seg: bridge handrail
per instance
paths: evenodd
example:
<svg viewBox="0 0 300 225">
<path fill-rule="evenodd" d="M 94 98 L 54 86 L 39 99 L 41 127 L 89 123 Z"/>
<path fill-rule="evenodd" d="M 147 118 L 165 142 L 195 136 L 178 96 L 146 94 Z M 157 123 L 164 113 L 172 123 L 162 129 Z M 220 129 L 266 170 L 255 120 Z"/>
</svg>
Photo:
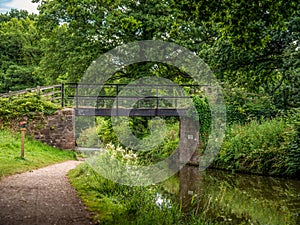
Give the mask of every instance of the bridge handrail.
<svg viewBox="0 0 300 225">
<path fill-rule="evenodd" d="M 79 103 L 79 101 L 84 100 L 92 100 L 92 101 L 96 100 L 96 105 L 94 106 L 98 109 L 100 101 L 104 104 L 104 101 L 112 100 L 116 100 L 117 108 L 119 101 L 125 100 L 135 100 L 133 99 L 139 100 L 144 98 L 134 95 L 132 96 L 128 95 L 124 95 L 120 96 L 119 93 L 122 89 L 124 87 L 128 85 L 123 83 L 115 84 L 109 83 L 105 84 L 87 83 L 65 83 L 65 95 L 64 99 L 66 105 L 69 100 L 69 104 L 75 106 L 75 108 L 79 108 L 84 106 Z M 191 97 L 183 96 L 169 96 L 162 93 L 158 94 L 158 91 L 164 90 L 165 87 L 177 87 L 188 88 L 188 92 L 195 93 L 199 87 L 211 87 L 210 85 L 202 84 L 204 85 L 186 84 L 129 84 L 130 87 L 151 87 L 155 89 L 153 95 L 145 98 L 151 100 L 156 100 L 156 108 L 159 108 L 159 102 L 161 102 L 161 99 L 173 99 L 176 101 L 180 99 L 185 99 Z M 92 94 L 85 95 L 79 91 L 80 89 L 91 88 L 97 88 L 101 85 L 101 89 L 104 90 L 108 87 L 107 91 L 101 91 L 98 95 Z"/>
<path fill-rule="evenodd" d="M 22 95 L 35 92 L 42 96 L 46 97 L 52 102 L 60 103 L 63 107 L 68 104 L 68 100 L 72 101 L 76 98 L 76 108 L 78 108 L 78 100 L 85 98 L 97 98 L 97 100 L 108 100 L 112 99 L 116 97 L 120 100 L 121 99 L 136 99 L 138 96 L 118 96 L 121 87 L 128 85 L 123 83 L 117 84 L 112 84 L 108 83 L 108 84 L 76 83 L 65 83 L 57 85 L 45 86 L 38 86 L 35 88 L 29 88 L 25 90 L 15 91 L 11 91 L 8 93 L 0 93 L 0 98 L 10 98 L 14 96 Z M 88 86 L 89 87 L 99 87 L 99 85 L 103 86 L 104 88 L 107 87 L 114 89 L 115 95 L 104 95 L 100 94 L 97 96 L 83 96 L 79 95 L 78 89 Z M 177 87 L 177 86 L 190 88 L 190 90 L 195 90 L 200 87 L 210 87 L 210 85 L 202 84 L 204 85 L 184 84 L 152 84 L 130 84 L 130 86 L 135 87 L 145 86 L 146 87 L 155 87 L 158 91 L 158 87 Z M 158 104 L 159 98 L 174 99 L 179 99 L 187 97 L 173 96 L 168 96 L 158 95 L 157 93 L 152 96 L 148 97 L 148 99 L 153 99 L 157 98 L 157 108 Z M 68 92 L 72 89 L 73 93 Z"/>
</svg>

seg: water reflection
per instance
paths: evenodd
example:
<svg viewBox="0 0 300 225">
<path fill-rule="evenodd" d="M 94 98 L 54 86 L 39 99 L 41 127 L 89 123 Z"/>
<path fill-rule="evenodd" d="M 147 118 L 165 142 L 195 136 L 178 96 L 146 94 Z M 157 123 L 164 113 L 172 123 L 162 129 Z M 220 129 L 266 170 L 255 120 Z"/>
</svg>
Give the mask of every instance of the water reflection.
<svg viewBox="0 0 300 225">
<path fill-rule="evenodd" d="M 201 215 L 208 221 L 219 224 L 270 224 L 274 225 L 291 224 L 300 224 L 300 181 L 274 178 L 260 176 L 239 174 L 232 174 L 227 172 L 215 170 L 209 170 L 204 172 L 200 172 L 197 167 L 185 167 L 180 172 L 178 182 L 179 188 L 177 195 L 179 194 L 183 209 L 186 214 L 196 216 Z M 167 188 L 171 186 L 167 184 Z"/>
</svg>

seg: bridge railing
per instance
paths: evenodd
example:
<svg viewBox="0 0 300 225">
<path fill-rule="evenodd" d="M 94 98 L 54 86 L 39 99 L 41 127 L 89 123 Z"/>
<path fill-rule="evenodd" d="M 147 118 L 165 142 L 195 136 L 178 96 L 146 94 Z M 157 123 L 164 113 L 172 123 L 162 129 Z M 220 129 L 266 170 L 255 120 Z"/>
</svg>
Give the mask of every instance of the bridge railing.
<svg viewBox="0 0 300 225">
<path fill-rule="evenodd" d="M 93 108 L 100 109 L 117 108 L 127 106 L 135 108 L 143 109 L 178 108 L 184 108 L 187 99 L 189 99 L 191 95 L 197 93 L 202 86 L 209 87 L 209 85 L 198 85 L 184 84 L 180 85 L 160 84 L 129 84 L 131 85 L 123 84 L 88 84 L 66 83 L 64 86 L 64 105 L 74 106 L 76 109 L 81 108 Z M 99 90 L 99 93 L 96 93 L 92 91 L 84 91 L 90 89 Z M 101 85 L 101 90 L 99 89 L 99 85 Z"/>
<path fill-rule="evenodd" d="M 58 104 L 64 105 L 64 99 L 63 95 L 64 91 L 64 85 L 53 85 L 49 86 L 38 86 L 35 88 L 29 88 L 24 90 L 16 91 L 11 91 L 7 93 L 0 94 L 0 97 L 3 98 L 11 98 L 11 97 L 24 95 L 30 93 L 37 93 L 37 94 L 42 96 L 46 98 L 45 99 Z"/>
</svg>

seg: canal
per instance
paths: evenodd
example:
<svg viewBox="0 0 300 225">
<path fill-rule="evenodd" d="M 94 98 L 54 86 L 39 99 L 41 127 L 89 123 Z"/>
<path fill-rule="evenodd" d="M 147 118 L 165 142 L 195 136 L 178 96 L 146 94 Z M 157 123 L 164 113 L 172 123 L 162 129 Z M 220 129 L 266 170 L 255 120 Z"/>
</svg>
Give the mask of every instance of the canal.
<svg viewBox="0 0 300 225">
<path fill-rule="evenodd" d="M 188 216 L 200 216 L 213 224 L 246 224 L 279 225 L 288 224 L 295 225 L 300 224 L 300 181 L 296 180 L 243 174 L 235 174 L 218 170 L 208 170 L 204 172 L 200 172 L 197 167 L 184 167 L 177 176 L 172 177 L 163 184 L 163 191 L 165 196 L 181 203 L 183 211 Z"/>
</svg>

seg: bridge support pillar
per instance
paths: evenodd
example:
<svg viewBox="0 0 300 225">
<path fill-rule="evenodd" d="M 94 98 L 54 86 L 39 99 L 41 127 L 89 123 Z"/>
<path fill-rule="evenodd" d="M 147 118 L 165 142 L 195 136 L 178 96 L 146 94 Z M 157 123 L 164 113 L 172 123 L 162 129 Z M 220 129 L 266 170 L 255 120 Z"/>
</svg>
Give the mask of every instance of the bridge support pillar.
<svg viewBox="0 0 300 225">
<path fill-rule="evenodd" d="M 184 163 L 188 162 L 188 164 L 195 165 L 199 165 L 199 154 L 198 150 L 199 144 L 199 129 L 200 127 L 196 125 L 195 121 L 191 118 L 187 117 L 180 119 L 180 132 L 179 153 L 179 163 Z M 193 150 L 197 149 L 197 151 Z"/>
</svg>

